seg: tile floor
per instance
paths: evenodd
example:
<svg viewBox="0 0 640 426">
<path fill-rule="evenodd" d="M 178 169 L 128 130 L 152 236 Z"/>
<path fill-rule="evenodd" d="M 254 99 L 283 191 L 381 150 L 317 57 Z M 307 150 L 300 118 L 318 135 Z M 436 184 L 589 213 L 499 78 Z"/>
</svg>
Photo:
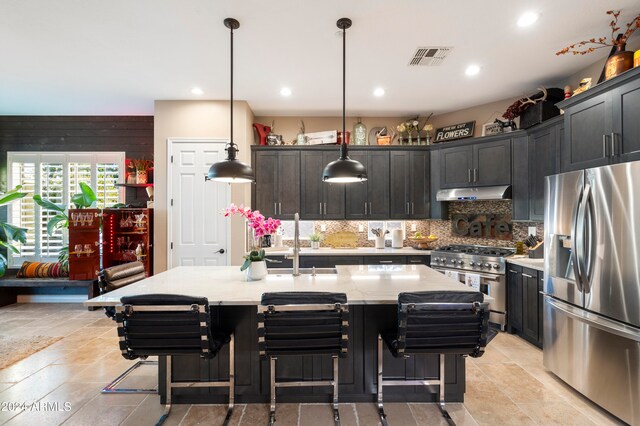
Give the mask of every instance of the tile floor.
<svg viewBox="0 0 640 426">
<path fill-rule="evenodd" d="M 100 311 L 88 312 L 81 305 L 63 304 L 19 304 L 0 308 L 0 334 L 14 336 L 34 335 L 63 336 L 61 340 L 41 351 L 11 366 L 0 371 L 0 403 L 31 401 L 70 403 L 69 410 L 52 411 L 10 410 L 0 404 L 0 424 L 15 425 L 148 425 L 155 424 L 162 411 L 158 395 L 103 395 L 99 392 L 102 387 L 125 370 L 131 363 L 120 356 L 113 322 Z M 540 350 L 517 337 L 502 333 L 491 343 L 483 357 L 467 362 L 467 390 L 464 404 L 449 404 L 450 413 L 458 425 L 549 424 L 604 425 L 621 423 L 581 396 L 543 368 Z M 278 404 L 278 425 L 333 425 L 330 407 L 324 404 Z M 389 404 L 385 405 L 390 425 L 423 425 L 446 424 L 434 404 Z M 227 407 L 212 405 L 178 405 L 174 407 L 166 425 L 221 424 Z M 377 425 L 378 419 L 374 404 L 345 404 L 340 405 L 342 425 Z M 232 425 L 263 425 L 268 419 L 267 405 L 237 405 L 232 420 Z M 128 384 L 134 386 L 153 386 L 156 375 L 155 367 L 147 366 L 139 368 Z"/>
</svg>

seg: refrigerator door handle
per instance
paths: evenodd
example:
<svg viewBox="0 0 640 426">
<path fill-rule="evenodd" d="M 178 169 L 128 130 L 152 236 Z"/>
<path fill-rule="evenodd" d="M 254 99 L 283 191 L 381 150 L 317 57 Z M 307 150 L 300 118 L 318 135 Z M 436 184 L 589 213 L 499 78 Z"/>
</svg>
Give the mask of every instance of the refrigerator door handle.
<svg viewBox="0 0 640 426">
<path fill-rule="evenodd" d="M 595 208 L 592 194 L 593 190 L 590 184 L 587 184 L 585 188 L 584 203 L 585 245 L 583 248 L 583 260 L 587 260 L 583 263 L 585 277 L 584 284 L 584 292 L 589 294 L 591 287 L 591 283 L 593 275 L 594 261 L 594 240 L 595 234 L 594 230 L 595 226 L 594 217 Z"/>
<path fill-rule="evenodd" d="M 587 291 L 588 276 L 589 272 L 585 259 L 586 251 L 585 247 L 586 247 L 585 241 L 587 234 L 586 226 L 587 218 L 587 206 L 591 191 L 591 185 L 587 183 L 584 188 L 578 210 L 577 219 L 577 231 L 575 243 L 575 251 L 580 273 L 580 291 L 585 292 Z"/>
<path fill-rule="evenodd" d="M 583 293 L 582 279 L 580 265 L 578 237 L 580 232 L 579 220 L 583 198 L 581 193 L 577 205 L 574 215 L 573 220 L 573 225 L 571 229 L 571 237 L 572 245 L 571 254 L 575 280 L 577 286 L 579 291 Z"/>
<path fill-rule="evenodd" d="M 545 302 L 547 303 L 553 308 L 561 311 L 568 316 L 584 323 L 602 330 L 609 333 L 615 334 L 624 338 L 640 342 L 640 329 L 628 326 L 624 324 L 613 321 L 599 315 L 572 306 L 559 301 L 549 296 L 545 296 Z"/>
</svg>

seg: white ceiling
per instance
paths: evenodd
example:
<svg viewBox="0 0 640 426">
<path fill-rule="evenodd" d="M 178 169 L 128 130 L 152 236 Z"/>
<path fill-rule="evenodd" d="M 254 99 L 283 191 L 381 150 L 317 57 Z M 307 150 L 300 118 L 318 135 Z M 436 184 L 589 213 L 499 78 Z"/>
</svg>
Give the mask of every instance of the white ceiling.
<svg viewBox="0 0 640 426">
<path fill-rule="evenodd" d="M 0 5 L 0 114 L 62 115 L 67 114 L 92 115 L 154 114 L 153 100 L 173 99 L 229 99 L 229 34 L 222 22 L 228 15 L 240 20 L 240 29 L 235 32 L 235 98 L 247 100 L 256 115 L 339 115 L 341 110 L 341 41 L 335 20 L 346 15 L 354 21 L 347 35 L 347 109 L 349 115 L 394 116 L 433 112 L 440 113 L 497 100 L 527 94 L 540 85 L 554 83 L 605 56 L 608 48 L 587 56 L 555 56 L 556 51 L 575 41 L 608 35 L 607 9 L 622 8 L 624 22 L 640 10 L 640 0 L 525 0 L 443 1 L 407 0 L 324 0 L 320 1 L 270 0 L 1 0 Z M 417 46 L 454 46 L 453 50 L 440 67 L 410 67 L 406 66 Z M 521 29 L 515 24 L 519 16 L 530 9 L 539 13 L 541 18 L 532 27 Z M 481 73 L 474 78 L 465 77 L 464 70 L 469 63 L 481 65 Z M 371 91 L 378 86 L 387 89 L 384 98 L 374 98 Z M 291 87 L 293 95 L 285 99 L 278 94 L 282 86 Z M 196 85 L 206 92 L 200 98 L 189 92 Z"/>
</svg>

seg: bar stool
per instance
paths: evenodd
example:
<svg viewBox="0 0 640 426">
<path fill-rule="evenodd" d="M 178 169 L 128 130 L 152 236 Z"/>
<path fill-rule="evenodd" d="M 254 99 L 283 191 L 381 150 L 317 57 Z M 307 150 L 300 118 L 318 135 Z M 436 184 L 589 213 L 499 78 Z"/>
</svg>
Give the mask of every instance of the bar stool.
<svg viewBox="0 0 640 426">
<path fill-rule="evenodd" d="M 125 297 L 121 298 L 121 305 L 116 307 L 116 319 L 118 326 L 119 345 L 124 358 L 129 359 L 150 356 L 166 356 L 166 404 L 164 412 L 157 424 L 162 424 L 170 414 L 173 388 L 197 387 L 229 387 L 229 403 L 224 425 L 228 424 L 233 410 L 234 402 L 234 334 L 222 330 L 212 329 L 208 299 L 178 295 L 155 294 Z M 221 381 L 173 382 L 172 377 L 172 355 L 199 354 L 202 358 L 209 359 L 214 358 L 227 342 L 230 348 L 229 381 Z"/>
<path fill-rule="evenodd" d="M 439 385 L 439 408 L 449 424 L 456 425 L 445 408 L 445 353 L 475 357 L 481 357 L 487 344 L 495 335 L 495 331 L 489 329 L 488 323 L 489 313 L 489 304 L 483 302 L 484 296 L 479 292 L 441 291 L 426 291 L 410 293 L 400 293 L 398 297 L 398 329 L 381 331 L 378 335 L 378 369 L 377 402 L 379 416 L 383 425 L 387 425 L 383 404 L 383 386 L 413 386 L 417 385 L 432 386 Z M 384 380 L 383 369 L 383 340 L 394 357 L 407 358 L 413 354 L 422 354 L 435 353 L 439 354 L 439 380 Z"/>
<path fill-rule="evenodd" d="M 146 277 L 144 266 L 142 262 L 136 261 L 103 269 L 99 274 L 98 279 L 98 284 L 101 295 L 113 291 L 142 280 Z M 141 366 L 146 365 L 158 365 L 158 361 L 152 361 L 146 360 L 146 357 L 141 357 L 141 359 L 101 390 L 101 393 L 148 394 L 155 394 L 158 392 L 157 388 L 116 388 L 123 381 L 135 370 Z M 116 308 L 113 306 L 104 307 L 106 316 L 115 320 Z"/>
<path fill-rule="evenodd" d="M 269 424 L 274 425 L 275 419 L 276 389 L 280 387 L 315 386 L 331 386 L 333 390 L 332 405 L 335 425 L 340 425 L 338 406 L 339 391 L 338 359 L 346 357 L 348 346 L 348 307 L 346 295 L 342 293 L 312 292 L 281 292 L 263 294 L 258 310 L 258 327 L 259 351 L 261 358 L 270 360 L 270 413 Z M 333 360 L 333 380 L 299 381 L 276 382 L 276 361 L 278 357 L 290 355 L 330 355 Z"/>
</svg>

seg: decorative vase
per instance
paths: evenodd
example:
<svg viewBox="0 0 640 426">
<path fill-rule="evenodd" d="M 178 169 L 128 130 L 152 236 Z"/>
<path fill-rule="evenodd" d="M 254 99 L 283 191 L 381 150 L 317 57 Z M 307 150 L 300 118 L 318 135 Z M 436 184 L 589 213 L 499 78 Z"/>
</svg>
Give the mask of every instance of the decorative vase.
<svg viewBox="0 0 640 426">
<path fill-rule="evenodd" d="M 605 66 L 605 81 L 610 79 L 632 68 L 633 68 L 633 52 L 629 51 L 625 51 L 626 44 L 622 44 L 617 46 L 616 53 L 607 60 Z"/>
<path fill-rule="evenodd" d="M 271 235 L 264 235 L 261 239 L 261 247 L 266 248 L 272 247 L 271 246 Z"/>
<path fill-rule="evenodd" d="M 378 249 L 384 249 L 385 247 L 385 239 L 384 234 L 383 236 L 375 237 L 375 248 Z"/>
<path fill-rule="evenodd" d="M 297 134 L 296 143 L 298 145 L 306 145 L 307 143 L 307 138 L 305 134 L 303 133 L 299 133 Z"/>
<path fill-rule="evenodd" d="M 148 180 L 148 175 L 146 170 L 137 170 L 136 173 L 136 183 L 139 184 L 147 184 Z"/>
<path fill-rule="evenodd" d="M 283 246 L 282 239 L 282 235 L 280 234 L 276 234 L 274 238 L 274 243 L 273 243 L 275 247 L 279 248 Z"/>
<path fill-rule="evenodd" d="M 413 143 L 412 135 L 411 132 L 408 132 L 408 137 L 406 141 L 407 146 L 408 145 L 412 145 Z"/>
<path fill-rule="evenodd" d="M 250 266 L 245 270 L 246 278 L 249 281 L 254 281 L 264 279 L 267 275 L 267 270 L 266 261 L 262 260 L 263 261 L 257 261 L 251 262 Z"/>
<path fill-rule="evenodd" d="M 314 249 L 319 249 L 320 247 L 320 242 L 318 241 L 311 241 L 311 248 Z"/>
<path fill-rule="evenodd" d="M 425 143 L 426 145 L 430 145 L 431 143 L 431 136 L 430 132 L 427 132 L 425 138 Z"/>
<path fill-rule="evenodd" d="M 420 135 L 420 131 L 418 131 L 417 134 L 417 140 L 416 145 L 422 145 L 421 137 Z"/>
<path fill-rule="evenodd" d="M 366 145 L 367 143 L 367 139 L 366 126 L 362 123 L 360 118 L 358 118 L 358 122 L 354 125 L 353 131 L 354 135 L 354 144 L 357 145 Z"/>
</svg>

